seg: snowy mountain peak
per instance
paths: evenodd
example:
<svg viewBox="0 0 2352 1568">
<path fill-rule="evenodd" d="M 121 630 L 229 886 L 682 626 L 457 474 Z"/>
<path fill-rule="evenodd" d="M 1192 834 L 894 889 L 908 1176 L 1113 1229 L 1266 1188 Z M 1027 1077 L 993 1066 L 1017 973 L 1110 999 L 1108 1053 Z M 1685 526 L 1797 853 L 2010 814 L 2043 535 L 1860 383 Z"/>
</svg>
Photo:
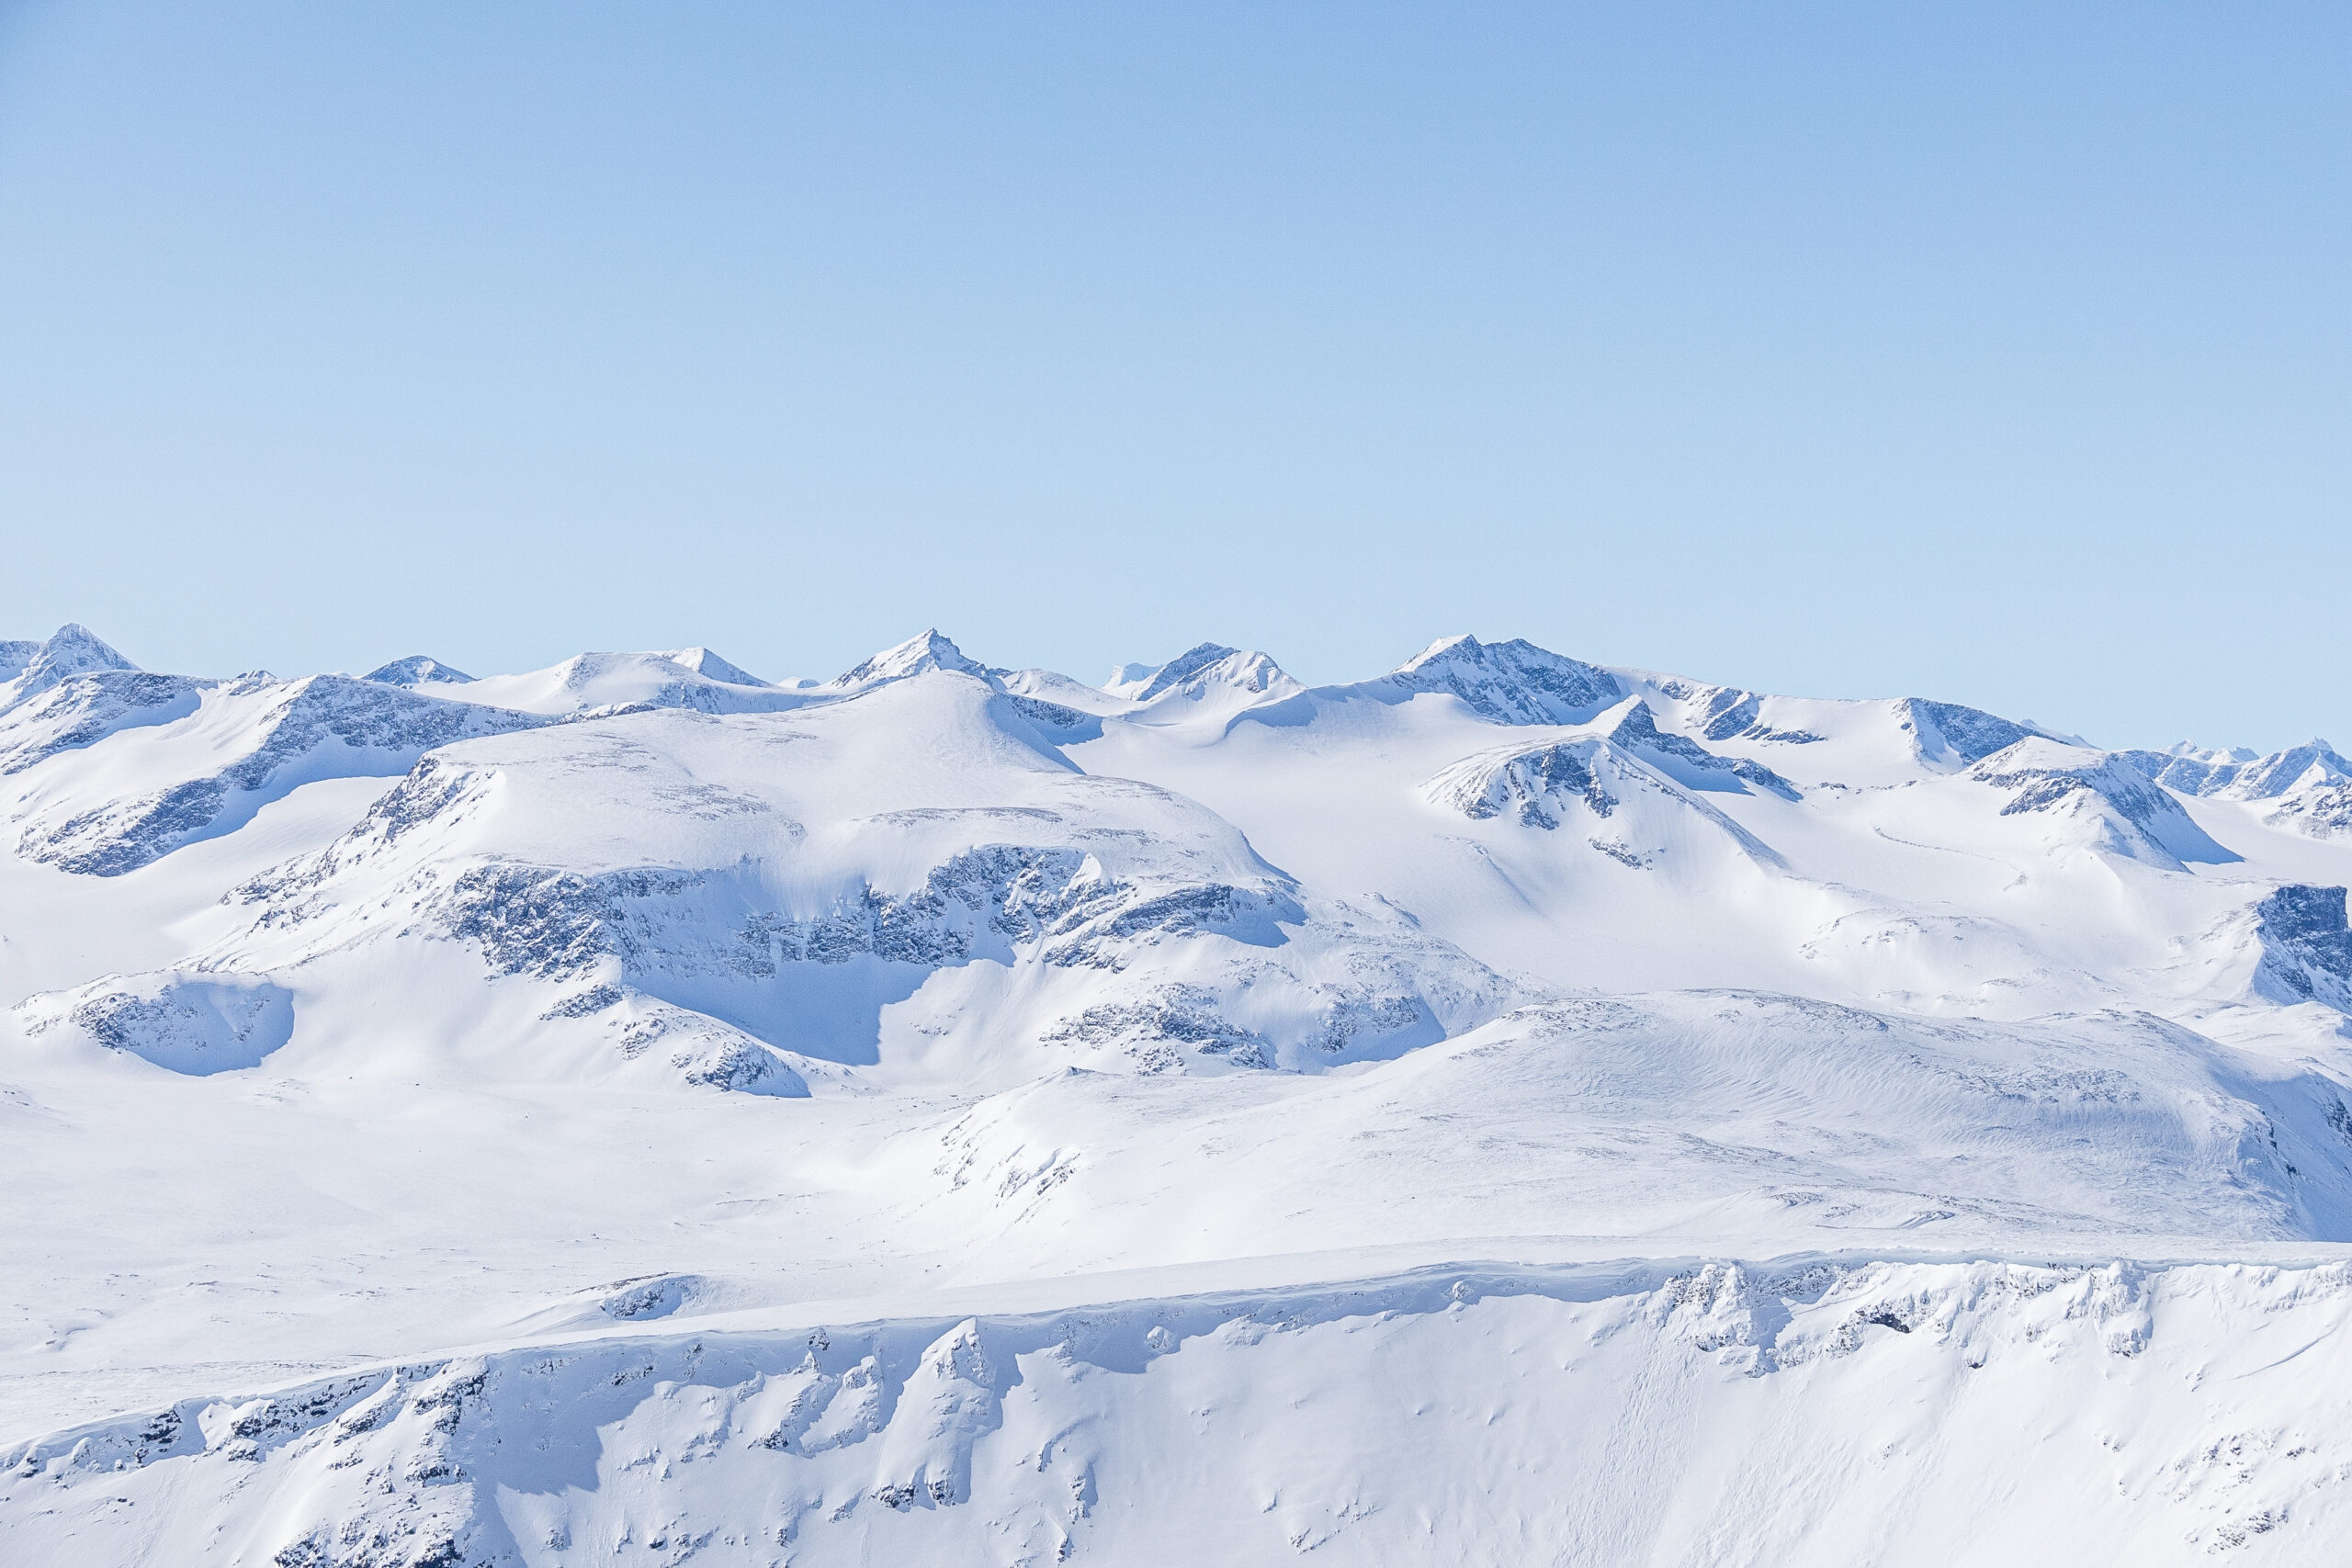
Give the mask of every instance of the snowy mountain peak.
<svg viewBox="0 0 2352 1568">
<path fill-rule="evenodd" d="M 749 686 L 765 686 L 769 683 L 704 647 L 698 646 L 667 652 L 664 656 L 676 664 L 710 679 L 730 684 Z"/>
<path fill-rule="evenodd" d="M 2187 740 L 2182 740 L 2166 749 L 2164 755 L 2188 759 L 2192 761 L 2210 763 L 2228 761 L 2244 762 L 2254 761 L 2262 754 L 2249 748 L 2206 749 Z"/>
<path fill-rule="evenodd" d="M 107 671 L 132 671 L 138 667 L 81 625 L 70 623 L 58 629 L 49 639 L 37 645 L 19 642 L 4 645 L 11 659 L 22 659 L 6 683 L 0 685 L 0 712 L 73 676 Z"/>
<path fill-rule="evenodd" d="M 828 689 L 847 690 L 941 670 L 958 671 L 986 678 L 988 668 L 964 655 L 952 640 L 933 628 L 873 656 L 827 683 Z"/>
<path fill-rule="evenodd" d="M 421 654 L 392 660 L 369 671 L 363 679 L 380 683 L 412 688 L 419 685 L 469 682 L 475 678 L 429 657 Z"/>
<path fill-rule="evenodd" d="M 1518 639 L 1488 645 L 1464 634 L 1435 641 L 1385 679 L 1413 693 L 1449 693 L 1485 718 L 1502 724 L 1576 724 L 1588 722 L 1628 694 L 1623 682 L 1609 671 Z"/>
<path fill-rule="evenodd" d="M 1137 703 L 1151 704 L 1169 697 L 1199 698 L 1214 691 L 1229 695 L 1237 693 L 1250 698 L 1304 690 L 1264 653 L 1204 642 L 1159 667 L 1124 666 L 1105 691 Z"/>
<path fill-rule="evenodd" d="M 2166 790 L 2155 786 L 2124 756 L 2030 734 L 1976 762 L 1966 776 L 2013 793 L 2000 810 L 2003 817 L 2039 815 L 2075 824 L 2094 848 L 2171 870 L 2185 869 L 2184 863 L 2228 863 L 2240 858 L 2210 838 Z"/>
<path fill-rule="evenodd" d="M 2241 748 L 2228 751 L 2128 751 L 2118 755 L 2154 781 L 2184 795 L 2247 800 L 2277 798 L 2301 788 L 2352 780 L 2352 764 L 2321 738 L 2264 757 Z"/>
<path fill-rule="evenodd" d="M 1119 666 L 1102 689 L 1114 694 L 1137 701 L 1147 701 L 1238 651 L 1230 647 L 1205 641 L 1158 666 L 1137 663 Z"/>
</svg>

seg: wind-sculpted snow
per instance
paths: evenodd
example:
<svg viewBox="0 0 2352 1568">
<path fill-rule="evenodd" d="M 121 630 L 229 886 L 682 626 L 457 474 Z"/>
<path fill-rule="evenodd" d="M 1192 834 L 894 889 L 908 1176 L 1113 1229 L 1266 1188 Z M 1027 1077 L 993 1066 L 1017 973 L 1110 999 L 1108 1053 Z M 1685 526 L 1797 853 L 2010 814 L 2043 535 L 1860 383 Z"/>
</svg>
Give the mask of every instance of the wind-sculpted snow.
<svg viewBox="0 0 2352 1568">
<path fill-rule="evenodd" d="M 119 733 L 141 720 L 143 773 L 170 782 L 135 794 L 94 801 L 65 790 L 32 791 L 30 808 L 19 809 L 19 854 L 80 874 L 116 876 L 140 869 L 188 843 L 240 825 L 268 801 L 313 778 L 390 774 L 404 771 L 423 751 L 464 738 L 533 728 L 546 721 L 533 716 L 419 695 L 397 687 L 337 676 L 318 676 L 289 683 L 254 674 L 201 689 L 142 683 L 144 677 L 83 677 L 71 699 L 48 702 L 33 716 L 47 719 L 46 732 L 27 733 L 15 760 L 24 768 Z"/>
<path fill-rule="evenodd" d="M 514 1568 L 560 1563 L 1292 1563 L 1304 1552 L 1336 1562 L 2323 1562 L 2352 1522 L 2341 1482 L 2352 1464 L 2331 1399 L 2346 1366 L 2345 1268 L 1879 1262 L 1826 1256 L 1759 1265 L 1689 1261 L 1577 1269 L 1472 1264 L 1340 1285 L 1140 1299 L 1103 1306 L 605 1337 L 373 1366 L 256 1394 L 196 1399 L 28 1441 L 6 1455 L 0 1529 L 42 1561 L 133 1561 L 159 1538 L 279 1568 Z"/>
<path fill-rule="evenodd" d="M 175 1072 L 199 1076 L 252 1067 L 286 1043 L 293 1029 L 292 998 L 284 988 L 256 976 L 169 972 L 135 977 L 110 976 L 65 994 L 33 997 L 16 1009 L 28 1037 L 77 1035 L 102 1048 L 135 1055 Z"/>
<path fill-rule="evenodd" d="M 1807 1246 L 1865 1234 L 1908 1245 L 2128 1247 L 2187 1230 L 2243 1245 L 2352 1241 L 2352 1091 L 2324 1074 L 2237 1052 L 2149 1015 L 2103 1011 L 2014 1024 L 1926 1021 L 1770 995 L 1713 992 L 1555 1000 L 1518 1010 L 1367 1075 L 1268 1100 L 1186 1095 L 1179 1083 L 1150 1096 L 1107 1074 L 1073 1074 L 997 1094 L 903 1153 L 907 1167 L 948 1188 L 929 1198 L 933 1223 L 988 1241 L 1000 1262 L 1046 1257 L 1091 1236 L 1097 1214 L 1150 1216 L 1167 1234 L 1087 1250 L 1108 1264 L 1133 1265 L 1164 1247 L 1188 1258 L 1193 1216 L 1225 1213 L 1218 1246 L 1253 1254 L 1288 1251 L 1309 1233 L 1332 1247 L 1446 1241 L 1465 1222 L 1486 1234 L 1544 1234 L 1570 1213 L 1576 1229 L 1627 1238 L 1725 1223 L 1764 1246 Z M 1285 1214 L 1254 1213 L 1249 1200 L 1268 1169 L 1283 1169 Z M 1375 1189 L 1412 1199 L 1359 1207 L 1350 1195 Z M 1050 1191 L 1028 1185 L 1052 1150 Z M 960 1171 L 1003 1173 L 967 1184 Z M 1515 1173 L 1498 1187 L 1496 1159 Z"/>
</svg>

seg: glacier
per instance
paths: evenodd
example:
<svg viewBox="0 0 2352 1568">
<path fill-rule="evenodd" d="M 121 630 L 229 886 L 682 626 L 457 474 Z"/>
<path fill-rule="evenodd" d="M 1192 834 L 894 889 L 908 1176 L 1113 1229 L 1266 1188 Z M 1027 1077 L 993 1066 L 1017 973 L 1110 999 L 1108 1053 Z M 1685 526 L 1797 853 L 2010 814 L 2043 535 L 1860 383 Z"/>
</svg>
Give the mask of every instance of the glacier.
<svg viewBox="0 0 2352 1568">
<path fill-rule="evenodd" d="M 2340 1406 L 2352 1353 L 2352 767 L 2323 740 L 2279 752 L 2122 750 L 1942 700 L 1804 699 L 1590 663 L 1521 641 L 1442 637 L 1385 675 L 1309 687 L 1264 653 L 1209 641 L 1102 683 L 983 663 L 933 629 L 826 679 L 763 680 L 707 649 L 582 653 L 542 671 L 474 677 L 421 653 L 355 675 L 158 674 L 76 626 L 0 649 L 0 1168 L 13 1193 L 0 1309 L 0 1536 L 24 1562 L 363 1568 L 608 1562 L 2313 1562 L 2352 1548 Z"/>
</svg>

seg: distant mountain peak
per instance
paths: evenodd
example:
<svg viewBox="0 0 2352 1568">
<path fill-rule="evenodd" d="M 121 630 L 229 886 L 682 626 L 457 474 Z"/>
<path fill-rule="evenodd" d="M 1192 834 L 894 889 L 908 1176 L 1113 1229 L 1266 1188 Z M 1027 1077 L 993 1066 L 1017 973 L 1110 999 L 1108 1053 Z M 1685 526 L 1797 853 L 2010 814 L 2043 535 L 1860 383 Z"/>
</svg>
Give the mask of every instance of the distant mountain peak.
<svg viewBox="0 0 2352 1568">
<path fill-rule="evenodd" d="M 1287 679 L 1277 663 L 1266 654 L 1204 641 L 1160 665 L 1130 664 L 1120 667 L 1102 689 L 1114 695 L 1146 703 L 1191 682 L 1209 677 L 1249 691 L 1264 691 Z"/>
<path fill-rule="evenodd" d="M 42 644 L 33 664 L 51 669 L 63 675 L 99 670 L 135 670 L 137 666 L 79 623 L 66 623 Z"/>
<path fill-rule="evenodd" d="M 873 656 L 827 683 L 830 688 L 845 689 L 943 670 L 985 677 L 989 672 L 985 666 L 963 654 L 953 641 L 933 628 Z"/>
<path fill-rule="evenodd" d="M 1450 694 L 1484 717 L 1504 724 L 1586 723 L 1629 694 L 1622 681 L 1605 670 L 1518 639 L 1488 644 L 1466 634 L 1437 639 L 1385 679 L 1409 691 Z"/>
<path fill-rule="evenodd" d="M 135 671 L 138 667 L 83 626 L 68 622 L 40 644 L 17 643 L 2 645 L 12 660 L 19 660 L 0 687 L 0 709 L 6 709 L 73 676 L 108 671 Z"/>
<path fill-rule="evenodd" d="M 390 661 L 367 673 L 362 679 L 379 683 L 411 688 L 425 684 L 471 682 L 474 677 L 421 653 Z"/>
<path fill-rule="evenodd" d="M 2156 783 L 2185 795 L 2252 800 L 2277 798 L 2302 786 L 2335 784 L 2352 778 L 2352 764 L 2322 738 L 2265 756 L 2241 747 L 2224 751 L 2177 747 L 2165 752 L 2130 751 L 2118 754 L 2130 765 Z"/>
<path fill-rule="evenodd" d="M 667 652 L 664 656 L 672 661 L 710 679 L 731 684 L 763 687 L 770 683 L 718 655 L 706 647 L 696 646 Z"/>
</svg>

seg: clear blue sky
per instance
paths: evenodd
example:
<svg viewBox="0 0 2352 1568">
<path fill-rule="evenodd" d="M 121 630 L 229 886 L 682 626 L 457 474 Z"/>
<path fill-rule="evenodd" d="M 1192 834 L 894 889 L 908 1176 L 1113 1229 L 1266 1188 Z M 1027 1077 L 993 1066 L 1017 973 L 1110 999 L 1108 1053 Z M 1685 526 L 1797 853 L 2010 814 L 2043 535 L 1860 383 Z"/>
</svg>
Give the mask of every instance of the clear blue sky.
<svg viewBox="0 0 2352 1568">
<path fill-rule="evenodd" d="M 707 642 L 763 674 L 826 674 L 934 622 L 989 661 L 1102 672 L 1210 638 L 1264 649 L 1308 681 L 1368 676 L 1453 630 L 1809 695 L 1927 693 L 2077 728 L 2106 743 L 2352 741 L 2352 11 L 2339 5 L 839 6 L 77 0 L 0 6 L 0 637 L 82 619 L 152 668 L 348 670 L 418 650 L 480 671 L 539 666 L 579 649 Z"/>
</svg>

